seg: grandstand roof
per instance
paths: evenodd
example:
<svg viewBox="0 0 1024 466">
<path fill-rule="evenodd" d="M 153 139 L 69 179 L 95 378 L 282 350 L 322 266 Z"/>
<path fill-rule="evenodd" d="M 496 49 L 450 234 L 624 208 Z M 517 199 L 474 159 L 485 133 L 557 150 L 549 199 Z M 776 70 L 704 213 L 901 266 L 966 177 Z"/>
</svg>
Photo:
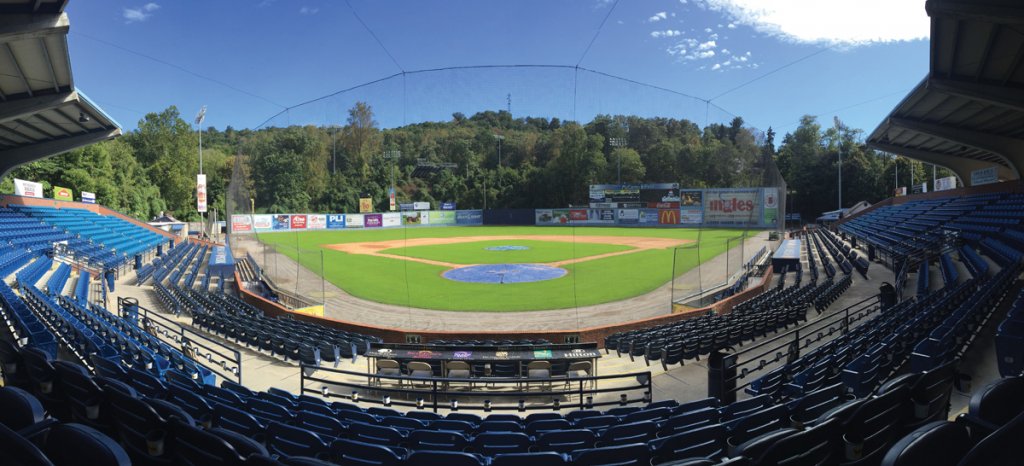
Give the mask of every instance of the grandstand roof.
<svg viewBox="0 0 1024 466">
<path fill-rule="evenodd" d="M 926 9 L 931 19 L 931 54 L 929 75 L 902 100 L 868 138 L 868 144 L 878 149 L 946 167 L 954 171 L 965 185 L 969 185 L 971 171 L 995 166 L 1000 180 L 1020 179 L 1024 166 L 1024 36 L 1024 5 L 1018 0 L 927 0 Z"/>
<path fill-rule="evenodd" d="M 122 133 L 119 125 L 75 88 L 67 43 L 69 24 L 67 14 L 63 11 L 66 1 L 26 0 L 0 0 L 0 71 L 0 140 L 0 175 L 19 165 L 113 137 Z"/>
</svg>

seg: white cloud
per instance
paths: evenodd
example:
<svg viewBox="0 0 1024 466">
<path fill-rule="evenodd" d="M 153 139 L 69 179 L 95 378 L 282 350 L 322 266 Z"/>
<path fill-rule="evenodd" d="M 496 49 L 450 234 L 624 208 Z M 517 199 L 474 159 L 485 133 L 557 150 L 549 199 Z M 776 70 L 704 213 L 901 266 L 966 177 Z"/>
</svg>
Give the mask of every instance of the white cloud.
<svg viewBox="0 0 1024 466">
<path fill-rule="evenodd" d="M 705 50 L 707 51 L 700 52 L 696 54 L 696 58 L 702 59 L 706 58 L 710 58 L 715 56 L 715 51 L 713 50 Z"/>
<path fill-rule="evenodd" d="M 123 8 L 123 17 L 126 21 L 126 23 L 140 22 L 146 20 L 152 16 L 154 11 L 161 7 L 157 4 L 151 2 L 136 8 Z"/>
<path fill-rule="evenodd" d="M 680 4 L 686 5 L 689 2 L 686 0 L 679 0 Z"/>
<path fill-rule="evenodd" d="M 664 10 L 655 14 L 648 19 L 649 22 L 657 22 L 661 20 L 667 19 L 667 14 Z"/>
<path fill-rule="evenodd" d="M 717 46 L 716 42 L 713 40 L 708 40 L 710 41 L 703 42 L 698 45 L 698 50 L 710 50 L 716 48 Z"/>
<path fill-rule="evenodd" d="M 719 38 L 718 34 L 716 33 L 717 34 L 712 34 L 707 38 L 710 40 L 718 40 Z"/>
<path fill-rule="evenodd" d="M 705 28 L 704 31 L 706 33 L 711 33 L 712 31 L 712 29 L 710 28 Z"/>
<path fill-rule="evenodd" d="M 304 6 L 300 8 L 299 13 L 305 15 L 313 15 L 319 12 L 319 8 Z"/>
<path fill-rule="evenodd" d="M 735 23 L 729 23 L 727 26 L 728 29 L 735 29 L 737 27 Z"/>
<path fill-rule="evenodd" d="M 650 33 L 651 37 L 657 38 L 664 37 L 673 37 L 678 36 L 682 34 L 679 30 L 665 30 L 663 31 L 653 31 Z"/>
<path fill-rule="evenodd" d="M 776 0 L 768 3 L 763 0 L 700 0 L 702 7 L 705 3 L 709 9 L 723 12 L 738 23 L 750 26 L 763 33 L 800 43 L 822 43 L 856 45 L 925 39 L 929 37 L 930 21 L 919 0 Z"/>
<path fill-rule="evenodd" d="M 728 49 L 724 48 L 722 49 L 721 49 L 720 53 L 727 55 L 731 53 Z"/>
<path fill-rule="evenodd" d="M 711 70 L 718 70 L 723 66 L 720 64 L 714 64 L 711 68 Z"/>
</svg>

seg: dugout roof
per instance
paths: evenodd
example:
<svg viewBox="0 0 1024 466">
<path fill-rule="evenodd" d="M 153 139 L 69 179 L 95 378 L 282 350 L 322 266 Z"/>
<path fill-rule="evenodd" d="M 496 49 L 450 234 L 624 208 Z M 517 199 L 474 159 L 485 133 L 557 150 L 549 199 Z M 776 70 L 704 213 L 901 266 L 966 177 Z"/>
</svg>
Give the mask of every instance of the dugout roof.
<svg viewBox="0 0 1024 466">
<path fill-rule="evenodd" d="M 122 132 L 119 125 L 75 88 L 67 43 L 69 21 L 64 9 L 67 1 L 27 0 L 0 0 L 0 176 L 16 166 L 117 136 Z"/>
<path fill-rule="evenodd" d="M 930 72 L 891 112 L 868 138 L 868 144 L 875 148 L 948 168 L 955 172 L 965 185 L 970 185 L 970 171 L 995 166 L 1000 180 L 1020 180 L 1024 164 L 1024 24 L 1024 3 L 1019 0 L 928 0 L 924 6 L 931 19 Z"/>
</svg>

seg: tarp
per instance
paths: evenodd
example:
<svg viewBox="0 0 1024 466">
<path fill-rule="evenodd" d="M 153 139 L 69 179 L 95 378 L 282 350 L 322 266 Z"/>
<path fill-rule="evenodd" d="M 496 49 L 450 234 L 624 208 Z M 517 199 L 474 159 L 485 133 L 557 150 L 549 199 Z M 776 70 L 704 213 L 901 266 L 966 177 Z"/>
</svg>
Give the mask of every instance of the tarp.
<svg viewBox="0 0 1024 466">
<path fill-rule="evenodd" d="M 212 276 L 219 276 L 217 275 L 230 276 L 234 274 L 235 262 L 229 249 L 224 246 L 214 246 L 213 250 L 208 263 L 208 273 Z"/>
</svg>

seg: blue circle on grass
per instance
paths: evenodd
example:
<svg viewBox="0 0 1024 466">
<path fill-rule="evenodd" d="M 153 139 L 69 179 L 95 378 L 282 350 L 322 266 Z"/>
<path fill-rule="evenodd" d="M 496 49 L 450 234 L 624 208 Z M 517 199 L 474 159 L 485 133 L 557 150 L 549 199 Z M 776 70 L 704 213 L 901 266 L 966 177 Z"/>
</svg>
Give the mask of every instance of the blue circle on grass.
<svg viewBox="0 0 1024 466">
<path fill-rule="evenodd" d="M 507 284 L 535 282 L 556 279 L 567 275 L 567 270 L 561 268 L 538 264 L 484 264 L 451 269 L 441 274 L 444 278 L 455 281 L 473 283 Z"/>
<path fill-rule="evenodd" d="M 495 251 L 516 251 L 529 250 L 530 248 L 526 246 L 514 245 L 502 245 L 498 246 L 493 246 L 485 247 L 484 250 Z"/>
</svg>

